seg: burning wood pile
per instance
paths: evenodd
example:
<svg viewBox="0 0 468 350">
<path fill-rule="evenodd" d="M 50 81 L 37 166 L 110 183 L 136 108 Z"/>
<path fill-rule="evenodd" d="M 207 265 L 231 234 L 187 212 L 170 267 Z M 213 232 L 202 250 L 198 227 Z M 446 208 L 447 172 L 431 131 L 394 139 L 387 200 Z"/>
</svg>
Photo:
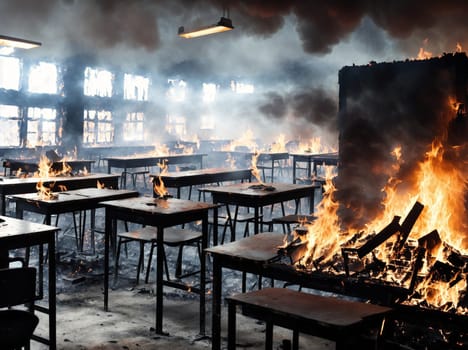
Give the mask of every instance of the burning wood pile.
<svg viewBox="0 0 468 350">
<path fill-rule="evenodd" d="M 399 335 L 412 333 L 413 339 L 400 342 L 418 344 L 409 348 L 426 349 L 448 348 L 461 349 L 468 345 L 466 326 L 468 315 L 468 184 L 466 175 L 468 171 L 468 118 L 465 108 L 468 97 L 468 59 L 464 53 L 424 61 L 378 64 L 360 67 L 347 67 L 340 72 L 340 165 L 336 178 L 328 177 L 322 202 L 314 214 L 317 218 L 313 223 L 303 225 L 290 234 L 279 252 L 286 258 L 281 273 L 297 274 L 295 281 L 309 287 L 364 298 L 372 302 L 390 304 L 396 308 L 402 324 L 411 318 L 413 332 L 407 326 Z M 433 337 L 422 342 L 422 333 L 432 329 Z M 434 338 L 440 338 L 441 347 L 433 346 Z"/>
</svg>

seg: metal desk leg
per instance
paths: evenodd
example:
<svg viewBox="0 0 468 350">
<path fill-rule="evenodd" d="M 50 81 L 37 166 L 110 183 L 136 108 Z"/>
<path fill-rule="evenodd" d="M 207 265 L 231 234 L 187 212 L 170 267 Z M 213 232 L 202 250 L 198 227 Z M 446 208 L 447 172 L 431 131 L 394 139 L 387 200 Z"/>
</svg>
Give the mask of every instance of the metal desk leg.
<svg viewBox="0 0 468 350">
<path fill-rule="evenodd" d="M 206 306 L 206 259 L 205 250 L 208 246 L 207 241 L 208 243 L 208 213 L 206 212 L 203 218 L 202 225 L 202 248 L 200 256 L 200 317 L 200 335 L 205 336 L 205 326 L 206 322 L 205 318 Z"/>
<path fill-rule="evenodd" d="M 49 296 L 49 332 L 50 350 L 56 350 L 56 272 L 55 249 L 55 235 L 53 235 L 51 240 L 48 243 L 48 248 L 49 270 L 48 274 Z"/>
<path fill-rule="evenodd" d="M 218 259 L 215 255 L 213 258 L 213 280 L 212 311 L 212 350 L 221 350 L 221 314 L 222 280 L 222 268 L 219 263 Z"/>
<path fill-rule="evenodd" d="M 106 207 L 105 212 L 105 242 L 104 265 L 104 310 L 108 312 L 108 303 L 109 281 L 109 261 L 110 247 L 109 249 L 110 241 L 110 237 L 112 233 L 113 227 L 112 222 L 113 224 L 113 220 L 110 216 L 111 209 Z"/>
<path fill-rule="evenodd" d="M 156 321 L 155 325 L 156 333 L 163 334 L 163 276 L 163 272 L 164 260 L 163 262 L 164 248 L 163 244 L 164 240 L 163 238 L 164 232 L 164 228 L 159 226 L 157 228 L 157 254 L 156 261 L 157 259 L 156 274 Z"/>
<path fill-rule="evenodd" d="M 236 348 L 236 303 L 232 301 L 229 301 L 228 304 L 228 350 L 235 350 Z"/>
</svg>

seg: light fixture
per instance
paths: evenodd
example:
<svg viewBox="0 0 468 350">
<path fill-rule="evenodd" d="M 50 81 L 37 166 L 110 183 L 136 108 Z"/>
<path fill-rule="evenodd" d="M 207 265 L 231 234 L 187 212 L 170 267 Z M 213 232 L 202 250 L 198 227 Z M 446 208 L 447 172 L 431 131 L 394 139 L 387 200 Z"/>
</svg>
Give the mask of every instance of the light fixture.
<svg viewBox="0 0 468 350">
<path fill-rule="evenodd" d="M 1 35 L 0 36 L 0 46 L 5 46 L 24 49 L 29 49 L 38 47 L 42 45 L 40 42 L 33 41 Z"/>
<path fill-rule="evenodd" d="M 222 32 L 227 31 L 234 29 L 231 19 L 226 17 L 222 17 L 218 23 L 205 27 L 200 28 L 190 31 L 186 32 L 183 26 L 179 27 L 178 34 L 180 36 L 188 39 L 203 36 Z"/>
</svg>

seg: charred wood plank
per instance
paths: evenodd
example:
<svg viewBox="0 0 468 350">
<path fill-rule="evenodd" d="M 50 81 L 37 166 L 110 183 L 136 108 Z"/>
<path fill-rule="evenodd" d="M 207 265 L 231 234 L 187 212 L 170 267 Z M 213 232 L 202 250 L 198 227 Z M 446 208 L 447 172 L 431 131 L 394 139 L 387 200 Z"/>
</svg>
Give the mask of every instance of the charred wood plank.
<svg viewBox="0 0 468 350">
<path fill-rule="evenodd" d="M 425 206 L 420 203 L 415 201 L 415 203 L 410 211 L 401 225 L 399 241 L 398 241 L 396 249 L 398 251 L 402 249 L 409 235 L 411 230 L 422 211 Z"/>
<path fill-rule="evenodd" d="M 428 234 L 418 239 L 418 245 L 423 248 L 425 248 L 428 252 L 432 254 L 436 249 L 440 247 L 440 244 L 442 244 L 442 242 L 439 235 L 437 230 L 433 230 Z"/>
<path fill-rule="evenodd" d="M 360 259 L 366 255 L 381 244 L 383 243 L 393 235 L 399 231 L 401 226 L 399 225 L 400 216 L 394 216 L 393 221 L 384 228 L 376 235 L 360 247 L 355 250 Z"/>
</svg>

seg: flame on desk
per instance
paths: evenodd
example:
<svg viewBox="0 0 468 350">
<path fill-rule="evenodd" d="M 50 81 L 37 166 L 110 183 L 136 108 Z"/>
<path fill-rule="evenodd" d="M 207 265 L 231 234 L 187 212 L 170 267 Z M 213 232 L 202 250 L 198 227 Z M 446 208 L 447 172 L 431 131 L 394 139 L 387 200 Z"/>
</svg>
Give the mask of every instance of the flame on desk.
<svg viewBox="0 0 468 350">
<path fill-rule="evenodd" d="M 162 176 L 166 174 L 168 171 L 168 167 L 166 163 L 166 160 L 161 161 L 163 162 L 157 164 L 160 168 L 160 173 L 157 180 L 155 181 L 154 182 L 153 187 L 154 191 L 160 198 L 164 198 L 168 196 L 168 192 L 166 188 L 162 179 Z"/>
</svg>

